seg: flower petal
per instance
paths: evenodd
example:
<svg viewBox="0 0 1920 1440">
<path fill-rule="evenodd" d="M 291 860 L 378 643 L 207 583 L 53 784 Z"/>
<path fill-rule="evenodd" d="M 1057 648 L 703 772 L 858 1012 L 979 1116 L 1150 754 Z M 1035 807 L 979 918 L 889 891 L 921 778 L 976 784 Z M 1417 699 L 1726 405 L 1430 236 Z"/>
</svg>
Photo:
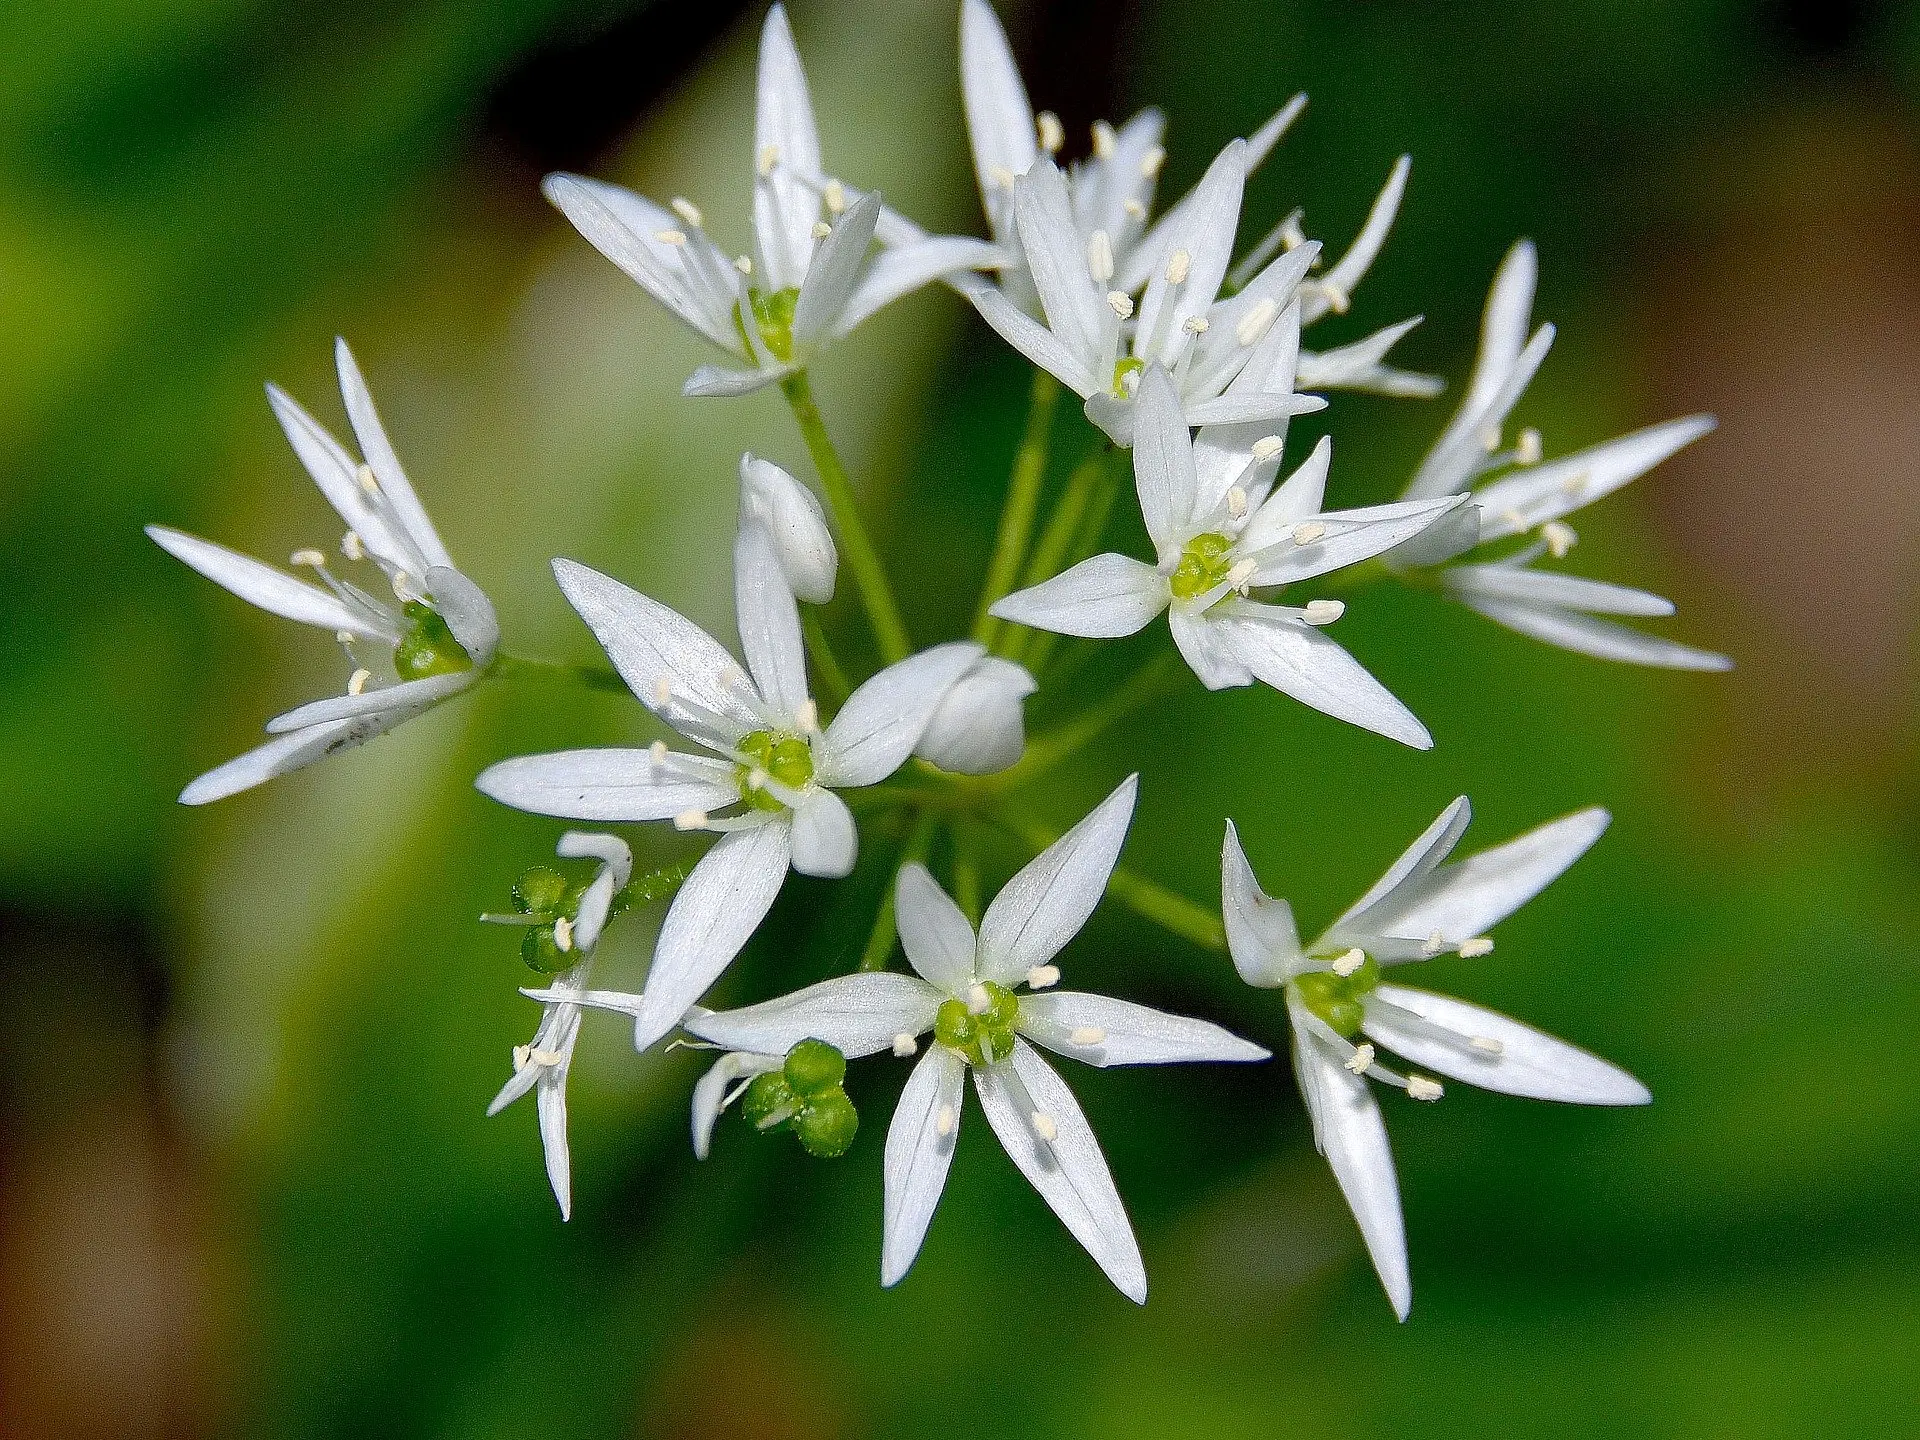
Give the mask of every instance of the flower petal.
<svg viewBox="0 0 1920 1440">
<path fill-rule="evenodd" d="M 1489 619 L 1521 634 L 1575 652 L 1602 659 L 1663 668 L 1716 672 L 1731 669 L 1734 663 L 1729 657 L 1642 633 L 1614 623 L 1557 608 L 1462 596 L 1463 603 Z"/>
<path fill-rule="evenodd" d="M 1428 500 L 1403 501 L 1374 507 L 1324 513 L 1314 518 L 1322 531 L 1317 539 L 1303 545 L 1293 538 L 1278 540 L 1256 556 L 1259 566 L 1250 582 L 1257 587 L 1285 585 L 1324 575 L 1379 555 L 1426 530 L 1462 502 L 1461 497 L 1444 497 Z"/>
<path fill-rule="evenodd" d="M 1129 776 L 1095 809 L 1014 875 L 990 904 L 980 926 L 975 975 L 1004 984 L 1014 983 L 1034 967 L 1048 963 L 1086 923 L 1104 892 L 1125 839 L 1137 792 L 1137 776 Z"/>
<path fill-rule="evenodd" d="M 908 758 L 946 692 L 984 651 L 973 642 L 949 642 L 915 654 L 879 672 L 854 691 L 815 746 L 817 772 L 821 783 L 838 788 L 871 785 L 891 774 Z"/>
<path fill-rule="evenodd" d="M 752 393 L 780 380 L 793 371 L 793 366 L 766 367 L 750 370 L 707 364 L 699 367 L 683 384 L 682 395 L 694 398 L 726 398 Z"/>
<path fill-rule="evenodd" d="M 759 53 L 754 162 L 759 175 L 754 194 L 754 223 L 768 285 L 774 290 L 800 287 L 806 275 L 813 244 L 811 232 L 820 210 L 820 196 L 808 181 L 822 173 L 818 132 L 806 80 L 783 5 L 772 5 L 763 27 Z"/>
<path fill-rule="evenodd" d="M 292 448 L 314 482 L 345 523 L 360 537 L 369 552 L 399 568 L 422 577 L 427 566 L 406 534 L 392 530 L 368 502 L 359 485 L 357 463 L 311 415 L 280 388 L 270 383 L 266 388 L 268 400 Z"/>
<path fill-rule="evenodd" d="M 766 527 L 789 586 L 797 598 L 816 604 L 825 604 L 833 597 L 837 572 L 837 551 L 822 506 L 812 492 L 787 470 L 749 453 L 741 455 L 741 522 L 752 520 Z"/>
<path fill-rule="evenodd" d="M 1227 269 L 1236 236 L 1246 172 L 1246 141 L 1235 139 L 1222 150 L 1194 190 L 1183 201 L 1179 225 L 1166 231 L 1162 257 L 1183 251 L 1188 258 L 1182 283 L 1170 282 L 1165 264 L 1156 264 L 1139 306 L 1134 354 L 1143 360 L 1171 365 L 1194 338 L 1184 327 L 1189 318 L 1205 315 L 1215 299 Z M 1142 349 L 1154 344 L 1151 354 Z"/>
<path fill-rule="evenodd" d="M 1154 567 L 1121 555 L 1110 553 L 1093 556 L 1043 583 L 1012 593 L 992 605 L 992 616 L 1038 629 L 1091 638 L 1115 638 L 1135 634 L 1167 607 L 1170 597 L 1166 579 Z"/>
<path fill-rule="evenodd" d="M 478 585 L 452 567 L 436 565 L 427 571 L 425 578 L 431 602 L 455 638 L 467 652 L 476 668 L 483 669 L 491 663 L 498 648 L 500 630 L 496 614 L 490 601 Z"/>
<path fill-rule="evenodd" d="M 1242 979 L 1251 985 L 1272 989 L 1285 983 L 1300 967 L 1303 958 L 1296 924 L 1288 902 L 1264 894 L 1245 855 L 1233 821 L 1228 820 L 1222 855 L 1222 914 L 1231 957 Z"/>
<path fill-rule="evenodd" d="M 1010 226 L 1008 179 L 1025 174 L 1038 156 L 1035 115 L 1000 22 L 987 0 L 963 0 L 960 33 L 960 60 L 962 95 L 976 174 L 984 208 L 997 238 Z"/>
<path fill-rule="evenodd" d="M 1019 1030 L 1028 1038 L 1056 1052 L 1097 1067 L 1125 1065 L 1212 1062 L 1252 1062 L 1271 1058 L 1268 1051 L 1209 1022 L 1097 994 L 1051 990 L 1019 997 Z"/>
<path fill-rule="evenodd" d="M 362 453 L 377 482 L 426 567 L 452 567 L 452 560 L 406 475 L 376 410 L 367 384 L 344 338 L 336 337 L 336 366 L 345 408 Z"/>
<path fill-rule="evenodd" d="M 1336 928 L 1357 920 L 1376 904 L 1395 896 L 1404 887 L 1421 881 L 1447 859 L 1472 821 L 1470 800 L 1464 795 L 1456 798 L 1396 860 L 1390 868 L 1336 923 Z"/>
<path fill-rule="evenodd" d="M 1015 182 L 1013 195 L 1021 242 L 1050 328 L 1084 365 L 1100 352 L 1106 319 L 1105 302 L 1091 276 L 1062 175 L 1052 162 L 1043 157 Z"/>
<path fill-rule="evenodd" d="M 782 729 L 795 729 L 809 697 L 805 669 L 805 652 L 797 606 L 774 548 L 772 537 L 765 527 L 748 520 L 737 532 L 734 550 L 736 612 L 743 653 L 762 702 Z"/>
<path fill-rule="evenodd" d="M 1475 496 L 1483 511 L 1482 538 L 1501 538 L 1528 530 L 1579 509 L 1628 484 L 1687 445 L 1712 431 L 1717 423 L 1712 416 L 1694 415 L 1659 424 L 1541 465 L 1517 470 L 1482 488 Z"/>
<path fill-rule="evenodd" d="M 1004 261 L 1004 254 L 994 246 L 970 237 L 936 236 L 888 249 L 870 261 L 830 331 L 832 338 L 841 338 L 883 307 L 934 280 Z"/>
<path fill-rule="evenodd" d="M 712 1133 L 728 1094 L 740 1080 L 782 1069 L 784 1056 L 730 1052 L 723 1055 L 694 1085 L 691 1104 L 692 1147 L 697 1159 L 705 1160 L 710 1151 Z"/>
<path fill-rule="evenodd" d="M 1212 691 L 1249 685 L 1253 682 L 1252 672 L 1239 660 L 1229 639 L 1230 631 L 1215 625 L 1206 612 L 1187 604 L 1175 604 L 1168 611 L 1170 633 L 1182 657 L 1207 689 Z"/>
<path fill-rule="evenodd" d="M 1145 526 L 1158 553 L 1186 538 L 1183 532 L 1193 514 L 1197 483 L 1192 444 L 1178 396 L 1166 371 L 1154 364 L 1143 373 L 1134 405 L 1133 464 L 1137 493 Z"/>
<path fill-rule="evenodd" d="M 984 287 L 969 289 L 966 294 L 984 320 L 1005 340 L 1034 364 L 1050 373 L 1084 399 L 1103 389 L 1103 383 L 1095 377 L 1088 361 L 1065 340 L 1021 311 L 996 289 Z"/>
<path fill-rule="evenodd" d="M 950 772 L 980 775 L 998 773 L 1017 763 L 1025 749 L 1023 702 L 1038 686 L 1030 673 L 1020 664 L 994 656 L 982 656 L 952 685 L 935 710 L 913 753 Z"/>
<path fill-rule="evenodd" d="M 1450 567 L 1443 573 L 1446 586 L 1469 604 L 1475 598 L 1513 601 L 1596 613 L 1660 618 L 1675 613 L 1673 602 L 1648 592 L 1589 579 L 1507 564 L 1493 563 Z"/>
<path fill-rule="evenodd" d="M 850 873 L 857 857 L 858 841 L 854 819 L 846 803 L 830 789 L 814 787 L 805 794 L 793 813 L 792 867 L 799 873 L 823 878 L 841 878 Z"/>
<path fill-rule="evenodd" d="M 475 671 L 467 670 L 422 679 L 308 703 L 269 721 L 266 727 L 269 734 L 283 734 L 342 719 L 405 709 L 411 714 L 422 713 L 428 706 L 470 687 L 477 678 Z"/>
<path fill-rule="evenodd" d="M 475 779 L 475 787 L 495 801 L 531 813 L 602 822 L 633 822 L 671 819 L 688 811 L 709 811 L 737 802 L 739 792 L 731 762 L 675 753 L 664 763 L 656 762 L 648 749 L 590 748 L 510 758 L 492 765 Z"/>
<path fill-rule="evenodd" d="M 901 1094 L 888 1130 L 884 1158 L 882 1285 L 896 1284 L 913 1264 L 943 1189 L 957 1139 L 962 1109 L 965 1063 L 943 1046 L 933 1045 L 916 1065 Z"/>
<path fill-rule="evenodd" d="M 687 1019 L 685 1028 L 701 1038 L 731 1049 L 783 1056 L 802 1040 L 817 1039 L 837 1047 L 851 1060 L 890 1049 L 899 1034 L 918 1036 L 930 1030 L 942 996 L 916 976 L 878 971 L 837 976 L 770 1001 L 730 1010 L 705 1013 Z"/>
<path fill-rule="evenodd" d="M 1524 239 L 1515 244 L 1504 259 L 1490 287 L 1483 318 L 1480 349 L 1463 407 L 1478 412 L 1490 404 L 1510 376 L 1528 339 L 1532 306 L 1537 282 L 1537 256 L 1532 242 Z"/>
<path fill-rule="evenodd" d="M 1414 715 L 1344 649 L 1315 628 L 1277 612 L 1275 608 L 1239 602 L 1226 620 L 1218 621 L 1235 656 L 1257 679 L 1324 713 L 1420 749 L 1432 748 L 1431 736 Z"/>
<path fill-rule="evenodd" d="M 1260 504 L 1239 536 L 1237 548 L 1250 555 L 1279 542 L 1288 535 L 1295 524 L 1318 515 L 1321 511 L 1331 456 L 1331 436 L 1323 436 L 1305 461 Z"/>
<path fill-rule="evenodd" d="M 179 794 L 180 804 L 199 805 L 227 797 L 370 740 L 416 712 L 393 714 L 383 713 L 342 719 L 274 739 L 196 778 Z"/>
<path fill-rule="evenodd" d="M 1346 253 L 1321 279 L 1320 286 L 1304 297 L 1302 323 L 1311 323 L 1332 308 L 1331 294 L 1350 295 L 1382 248 L 1396 216 L 1410 170 L 1410 157 L 1403 155 L 1396 161 L 1361 230 Z"/>
<path fill-rule="evenodd" d="M 916 973 L 949 996 L 959 996 L 974 978 L 976 943 L 974 929 L 960 909 L 921 863 L 911 862 L 901 867 L 895 880 L 896 916 L 901 944 Z"/>
<path fill-rule="evenodd" d="M 1496 434 L 1550 350 L 1556 332 L 1552 325 L 1542 325 L 1515 359 L 1501 386 L 1479 405 L 1464 404 L 1421 463 L 1402 495 L 1409 500 L 1462 492 L 1487 466 L 1489 430 Z"/>
<path fill-rule="evenodd" d="M 147 525 L 146 534 L 171 555 L 248 603 L 280 617 L 334 631 L 346 631 L 358 637 L 392 642 L 397 638 L 375 624 L 372 617 L 327 591 L 297 579 L 272 566 L 216 544 L 165 526 Z"/>
<path fill-rule="evenodd" d="M 814 252 L 794 308 L 792 331 L 795 358 L 798 362 L 836 331 L 853 295 L 873 237 L 882 199 L 877 192 L 868 192 L 835 221 Z"/>
</svg>

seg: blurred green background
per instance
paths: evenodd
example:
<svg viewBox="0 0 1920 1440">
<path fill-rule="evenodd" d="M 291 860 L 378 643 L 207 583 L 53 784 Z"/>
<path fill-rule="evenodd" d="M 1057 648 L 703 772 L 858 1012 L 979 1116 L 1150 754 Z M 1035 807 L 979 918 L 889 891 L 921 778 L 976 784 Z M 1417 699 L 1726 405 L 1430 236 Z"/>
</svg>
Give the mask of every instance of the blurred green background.
<svg viewBox="0 0 1920 1440">
<path fill-rule="evenodd" d="M 104 0 L 9 9 L 0 60 L 0 843 L 0 1432 L 10 1435 L 1877 1436 L 1920 1433 L 1920 1090 L 1907 1065 L 1920 999 L 1911 652 L 1920 536 L 1920 6 L 1831 3 L 1059 3 L 1004 8 L 1035 97 L 1070 126 L 1156 102 L 1170 113 L 1169 195 L 1298 88 L 1313 104 L 1249 192 L 1250 236 L 1295 205 L 1339 249 L 1398 152 L 1416 156 L 1409 202 L 1341 337 L 1424 312 L 1400 358 L 1461 379 L 1488 276 L 1515 235 L 1535 236 L 1559 345 L 1520 413 L 1557 454 L 1645 422 L 1711 408 L 1721 432 L 1588 516 L 1571 565 L 1677 596 L 1676 635 L 1738 656 L 1730 677 L 1643 673 L 1542 649 L 1423 595 L 1368 593 L 1338 633 L 1435 731 L 1437 750 L 1418 756 L 1264 692 L 1181 692 L 1051 778 L 1031 806 L 1064 825 L 1131 767 L 1145 776 L 1128 862 L 1211 904 L 1223 816 L 1311 927 L 1341 909 L 1456 792 L 1476 800 L 1472 849 L 1589 802 L 1617 815 L 1593 856 L 1504 928 L 1492 957 L 1434 963 L 1432 981 L 1603 1051 L 1653 1086 L 1650 1110 L 1590 1113 L 1454 1089 L 1433 1109 L 1386 1099 L 1408 1215 L 1416 1307 L 1396 1325 L 1322 1163 L 1285 1066 L 1072 1073 L 1135 1218 L 1154 1290 L 1144 1311 L 1116 1296 L 975 1123 L 917 1269 L 892 1293 L 877 1287 L 880 1138 L 905 1067 L 874 1060 L 851 1078 L 868 1128 L 845 1161 L 819 1164 L 728 1119 L 705 1165 L 687 1154 L 685 1106 L 697 1056 L 634 1057 L 622 1021 L 589 1017 L 571 1082 L 576 1218 L 562 1226 L 543 1179 L 531 1106 L 481 1115 L 536 1019 L 511 937 L 472 923 L 562 828 L 489 805 L 467 783 L 493 757 L 656 733 L 636 703 L 541 682 L 491 687 L 359 752 L 203 811 L 172 803 L 182 783 L 254 742 L 266 716 L 341 684 L 329 641 L 250 610 L 159 553 L 138 526 L 164 520 L 272 558 L 338 530 L 277 433 L 258 387 L 272 377 L 338 426 L 329 341 L 348 336 L 453 554 L 497 599 L 512 649 L 587 660 L 593 650 L 546 574 L 556 553 L 605 568 L 730 636 L 727 553 L 741 448 L 805 469 L 779 399 L 682 401 L 699 348 L 540 201 L 538 175 L 562 164 L 697 201 L 741 243 L 757 7 L 715 2 Z M 821 400 L 864 485 L 920 641 L 948 638 L 971 607 L 1024 404 L 1025 370 L 946 292 L 890 309 L 822 367 Z M 833 166 L 940 229 L 978 228 L 959 109 L 951 0 L 798 0 L 793 15 Z M 1064 958 L 1070 981 L 1207 1015 L 1278 1046 L 1282 1012 L 1227 966 L 1108 907 Z M 737 1003 L 848 968 L 889 860 L 877 838 L 849 883 L 796 882 L 720 994 Z M 1292 434 L 1335 433 L 1337 503 L 1392 494 L 1451 406 L 1343 397 Z M 651 936 L 631 922 L 610 937 L 603 977 L 638 988 Z M 642 863 L 695 847 L 635 826 Z M 1076 415 L 1057 431 L 1059 471 L 1091 437 Z M 1097 658 L 1091 682 L 1120 672 L 1147 640 Z M 829 623 L 855 649 L 859 622 L 844 595 Z"/>
</svg>

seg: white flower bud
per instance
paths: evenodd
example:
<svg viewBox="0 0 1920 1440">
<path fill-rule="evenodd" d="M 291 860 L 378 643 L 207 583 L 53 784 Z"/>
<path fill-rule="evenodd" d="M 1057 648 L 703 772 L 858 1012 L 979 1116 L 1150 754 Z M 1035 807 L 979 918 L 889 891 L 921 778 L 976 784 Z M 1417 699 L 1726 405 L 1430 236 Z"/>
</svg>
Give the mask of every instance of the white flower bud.
<svg viewBox="0 0 1920 1440">
<path fill-rule="evenodd" d="M 761 522 L 771 538 L 779 566 L 798 599 L 822 605 L 833 597 L 837 567 L 837 552 L 820 503 L 810 491 L 783 468 L 749 454 L 741 456 L 741 520 Z"/>
<path fill-rule="evenodd" d="M 1023 666 L 991 655 L 977 660 L 951 687 L 941 701 L 915 749 L 915 754 L 952 773 L 991 774 L 1008 768 L 1019 760 L 1024 750 L 1023 699 L 1035 690 L 1037 684 Z"/>
</svg>

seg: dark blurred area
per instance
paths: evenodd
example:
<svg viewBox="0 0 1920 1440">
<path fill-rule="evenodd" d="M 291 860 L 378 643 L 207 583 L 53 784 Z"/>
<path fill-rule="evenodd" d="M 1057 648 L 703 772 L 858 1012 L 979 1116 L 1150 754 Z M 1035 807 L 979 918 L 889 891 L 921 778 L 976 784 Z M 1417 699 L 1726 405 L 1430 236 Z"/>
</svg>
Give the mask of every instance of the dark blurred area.
<svg viewBox="0 0 1920 1440">
<path fill-rule="evenodd" d="M 1674 1436 L 1920 1436 L 1920 1094 L 1902 1065 L 1920 1012 L 1913 638 L 1920 557 L 1920 7 L 1802 1 L 1449 5 L 1211 0 L 1001 5 L 1033 93 L 1074 135 L 1151 102 L 1169 114 L 1168 196 L 1299 89 L 1312 105 L 1248 191 L 1246 240 L 1294 207 L 1338 250 L 1402 150 L 1415 167 L 1397 231 L 1331 339 L 1424 313 L 1398 358 L 1462 381 L 1491 272 L 1517 235 L 1536 239 L 1557 348 L 1517 414 L 1558 454 L 1673 414 L 1715 411 L 1720 431 L 1582 519 L 1572 568 L 1676 596 L 1674 634 L 1738 658 L 1728 677 L 1647 673 L 1542 649 L 1422 594 L 1369 594 L 1339 636 L 1434 729 L 1434 753 L 1400 752 L 1265 692 L 1181 693 L 1050 779 L 1034 807 L 1066 824 L 1131 767 L 1145 778 L 1127 862 L 1212 905 L 1224 815 L 1310 928 L 1333 916 L 1457 792 L 1475 798 L 1474 849 L 1587 803 L 1614 810 L 1613 832 L 1477 961 L 1436 961 L 1431 982 L 1607 1053 L 1649 1081 L 1657 1103 L 1640 1114 L 1564 1110 L 1460 1090 L 1435 1109 L 1388 1106 L 1412 1246 L 1416 1307 L 1403 1328 L 1380 1297 L 1282 1062 L 1233 1073 L 1074 1073 L 1137 1225 L 1154 1291 L 1142 1312 L 1115 1296 L 976 1124 L 915 1272 L 894 1292 L 878 1288 L 880 1140 L 901 1076 L 874 1063 L 849 1080 L 866 1125 L 851 1156 L 821 1164 L 725 1121 L 707 1163 L 687 1154 L 684 1107 L 697 1056 L 633 1056 L 617 1017 L 589 1018 L 572 1082 L 575 1219 L 558 1221 L 527 1105 L 482 1117 L 534 1015 L 512 944 L 473 922 L 562 827 L 489 806 L 468 781 L 502 754 L 654 736 L 637 704 L 538 682 L 486 690 L 361 751 L 204 811 L 174 805 L 186 780 L 253 743 L 266 715 L 338 685 L 336 653 L 187 574 L 139 533 L 162 520 L 272 559 L 331 530 L 257 388 L 274 378 L 334 425 L 329 342 L 348 336 L 451 549 L 497 600 L 513 647 L 586 660 L 592 646 L 548 580 L 547 556 L 574 555 L 730 635 L 726 559 L 739 451 L 803 461 L 778 400 L 682 401 L 699 349 L 540 200 L 540 174 L 570 167 L 699 204 L 743 232 L 759 5 L 510 0 L 484 5 L 118 0 L 12 13 L 0 59 L 0 965 L 7 998 L 0 1118 L 0 1435 L 397 1435 Z M 977 590 L 1024 405 L 1026 371 L 949 293 L 925 292 L 881 316 L 823 366 L 822 403 L 855 462 L 920 640 L 948 638 Z M 794 0 L 830 164 L 935 228 L 977 232 L 948 0 Z M 1064 963 L 1096 988 L 1209 1016 L 1278 1047 L 1280 1012 L 1214 957 L 1104 911 Z M 720 995 L 744 1003 L 847 968 L 887 876 L 881 845 L 841 887 L 796 880 Z M 1339 397 L 1288 442 L 1336 434 L 1332 496 L 1346 506 L 1394 494 L 1455 403 Z M 609 941 L 606 981 L 639 988 L 650 938 L 638 923 Z M 632 834 L 643 864 L 690 851 L 654 826 Z M 1058 427 L 1056 471 L 1093 440 L 1076 415 Z M 857 616 L 842 598 L 829 621 L 857 649 Z"/>
</svg>

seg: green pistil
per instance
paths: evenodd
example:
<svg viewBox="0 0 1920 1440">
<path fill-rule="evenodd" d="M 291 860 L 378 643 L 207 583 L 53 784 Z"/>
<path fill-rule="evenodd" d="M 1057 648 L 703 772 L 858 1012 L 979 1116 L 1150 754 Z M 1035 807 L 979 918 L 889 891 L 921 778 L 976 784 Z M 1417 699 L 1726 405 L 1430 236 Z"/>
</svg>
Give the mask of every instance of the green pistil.
<svg viewBox="0 0 1920 1440">
<path fill-rule="evenodd" d="M 1363 1001 L 1381 982 L 1380 966 L 1368 955 L 1351 975 L 1343 977 L 1328 971 L 1313 971 L 1297 976 L 1293 983 L 1301 999 L 1310 1011 L 1323 1020 L 1343 1037 L 1350 1039 L 1359 1033 L 1364 1016 Z"/>
<path fill-rule="evenodd" d="M 394 650 L 394 667 L 401 680 L 408 681 L 469 670 L 473 663 L 469 654 L 454 637 L 442 617 L 429 606 L 418 601 L 408 601 L 402 609 L 409 627 Z"/>
<path fill-rule="evenodd" d="M 769 294 L 756 289 L 749 289 L 747 303 L 759 336 L 767 351 L 783 364 L 792 362 L 793 350 L 792 324 L 799 291 L 790 287 Z M 741 309 L 736 305 L 734 314 L 735 324 L 749 353 L 753 353 L 755 348 L 747 331 Z"/>
<path fill-rule="evenodd" d="M 1190 600 L 1202 596 L 1228 580 L 1232 567 L 1230 553 L 1233 542 L 1225 535 L 1209 532 L 1194 537 L 1186 543 L 1179 561 L 1169 580 L 1172 595 L 1177 599 Z"/>
<path fill-rule="evenodd" d="M 848 1150 L 858 1129 L 858 1113 L 844 1091 L 845 1059 L 841 1051 L 826 1042 L 810 1039 L 799 1042 L 789 1053 L 781 1071 L 762 1074 L 751 1082 L 741 1102 L 744 1119 L 762 1133 L 790 1127 L 804 1149 L 817 1158 L 835 1158 Z"/>
<path fill-rule="evenodd" d="M 967 1000 L 952 998 L 941 1003 L 936 1015 L 934 1036 L 939 1043 L 960 1054 L 973 1065 L 990 1065 L 1006 1060 L 1013 1052 L 1019 1001 L 1009 990 L 993 982 L 979 982 L 977 989 L 984 993 L 985 1005 L 977 1011 Z"/>
<path fill-rule="evenodd" d="M 510 891 L 513 910 L 541 922 L 527 927 L 522 938 L 520 955 L 529 968 L 542 975 L 553 975 L 569 969 L 580 960 L 578 953 L 559 948 L 555 932 L 556 923 L 563 918 L 572 919 L 587 886 L 570 884 L 566 878 L 549 867 L 536 865 L 523 872 Z"/>
<path fill-rule="evenodd" d="M 750 758 L 753 763 L 736 765 L 737 782 L 749 808 L 772 812 L 784 809 L 784 803 L 768 789 L 749 784 L 756 768 L 791 790 L 801 789 L 813 780 L 813 763 L 809 744 L 800 738 L 771 731 L 754 731 L 739 741 L 738 749 Z"/>
<path fill-rule="evenodd" d="M 1131 393 L 1126 383 L 1128 377 L 1140 374 L 1145 368 L 1145 363 L 1141 358 L 1130 356 L 1123 356 L 1116 361 L 1112 382 L 1112 395 L 1125 399 Z"/>
</svg>

